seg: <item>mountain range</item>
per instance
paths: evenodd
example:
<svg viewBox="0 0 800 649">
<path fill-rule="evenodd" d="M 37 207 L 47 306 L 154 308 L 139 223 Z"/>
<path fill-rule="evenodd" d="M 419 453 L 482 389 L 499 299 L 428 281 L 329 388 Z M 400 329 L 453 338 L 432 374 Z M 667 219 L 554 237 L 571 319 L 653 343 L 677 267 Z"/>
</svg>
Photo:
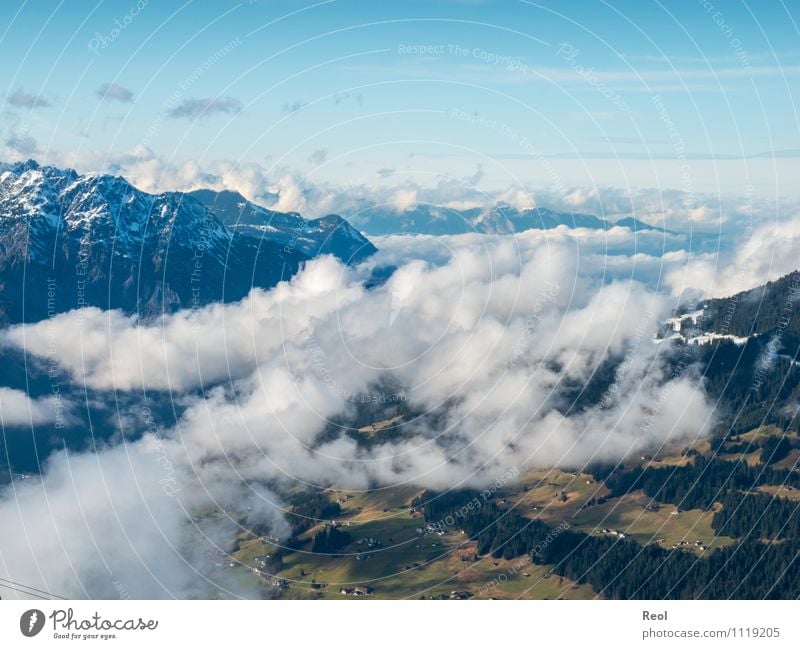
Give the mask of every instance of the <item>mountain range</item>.
<svg viewBox="0 0 800 649">
<path fill-rule="evenodd" d="M 250 201 L 237 192 L 202 189 L 186 192 L 145 193 L 120 176 L 99 174 L 79 175 L 75 170 L 46 166 L 31 161 L 0 165 L 0 324 L 36 321 L 80 306 L 115 308 L 147 318 L 185 308 L 241 299 L 252 287 L 269 288 L 293 275 L 306 260 L 329 253 L 349 264 L 361 262 L 377 251 L 366 237 L 399 234 L 512 234 L 532 229 L 551 229 L 561 226 L 607 230 L 615 225 L 637 230 L 668 232 L 631 217 L 614 223 L 592 215 L 555 212 L 546 208 L 518 209 L 503 203 L 488 208 L 456 209 L 422 203 L 401 213 L 375 205 L 348 217 L 364 234 L 335 213 L 309 220 L 297 213 L 273 211 Z"/>
<path fill-rule="evenodd" d="M 219 301 L 233 301 L 243 298 L 252 287 L 269 288 L 295 274 L 304 262 L 319 254 L 333 254 L 349 264 L 363 259 L 376 251 L 375 247 L 338 215 L 309 221 L 297 215 L 265 211 L 231 192 L 169 192 L 151 195 L 136 188 L 122 177 L 107 175 L 80 175 L 73 170 L 46 166 L 31 161 L 0 165 L 0 323 L 32 322 L 81 306 L 117 309 L 147 317 Z"/>
<path fill-rule="evenodd" d="M 281 212 L 270 210 L 249 201 L 239 193 L 230 190 L 216 191 L 201 188 L 186 194 L 201 203 L 228 228 L 237 233 L 244 234 L 260 239 L 265 238 L 293 248 L 310 257 L 326 254 L 332 254 L 347 263 L 356 263 L 365 259 L 378 250 L 339 215 L 331 214 L 312 220 L 304 219 L 298 212 Z"/>
<path fill-rule="evenodd" d="M 489 208 L 478 207 L 462 209 L 426 204 L 419 204 L 407 210 L 399 212 L 379 206 L 371 207 L 348 215 L 349 221 L 369 236 L 380 236 L 394 234 L 408 234 L 451 235 L 471 233 L 490 234 L 512 234 L 534 229 L 547 230 L 561 226 L 599 230 L 607 230 L 615 226 L 626 227 L 634 231 L 652 231 L 668 233 L 668 231 L 631 217 L 612 222 L 594 215 L 558 212 L 542 207 L 519 209 L 505 203 L 499 203 Z"/>
</svg>

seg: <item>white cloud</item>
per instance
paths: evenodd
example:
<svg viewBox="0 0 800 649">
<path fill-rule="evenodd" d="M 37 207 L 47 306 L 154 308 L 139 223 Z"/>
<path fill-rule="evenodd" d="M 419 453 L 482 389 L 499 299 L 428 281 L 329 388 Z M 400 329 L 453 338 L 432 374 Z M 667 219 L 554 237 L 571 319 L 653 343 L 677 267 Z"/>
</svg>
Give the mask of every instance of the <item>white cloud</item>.
<svg viewBox="0 0 800 649">
<path fill-rule="evenodd" d="M 388 200 L 389 205 L 398 212 L 403 212 L 415 206 L 418 202 L 418 194 L 416 190 L 411 188 L 403 188 L 395 191 Z"/>
<path fill-rule="evenodd" d="M 8 426 L 32 426 L 51 423 L 65 424 L 70 417 L 69 412 L 71 406 L 60 397 L 56 395 L 36 399 L 32 399 L 23 391 L 0 386 L 0 423 L 3 427 Z"/>
<path fill-rule="evenodd" d="M 412 258 L 403 255 L 399 237 L 390 239 L 374 265 L 394 259 L 402 266 L 384 285 L 368 289 L 363 283 L 369 268 L 346 268 L 330 257 L 312 261 L 293 279 L 269 291 L 254 290 L 243 302 L 178 313 L 151 324 L 94 309 L 60 315 L 46 322 L 5 331 L 4 342 L 38 356 L 49 354 L 51 337 L 70 339 L 71 345 L 57 345 L 58 361 L 77 382 L 99 389 L 129 392 L 167 390 L 185 409 L 175 430 L 89 455 L 53 460 L 41 487 L 32 484 L 0 506 L 0 516 L 23 529 L 23 535 L 0 539 L 0 568 L 24 562 L 27 581 L 74 594 L 79 583 L 93 596 L 107 596 L 116 578 L 141 597 L 220 589 L 221 578 L 195 550 L 210 518 L 190 519 L 195 511 L 228 511 L 214 538 L 230 540 L 235 524 L 226 517 L 244 516 L 243 528 L 265 524 L 277 534 L 287 534 L 277 494 L 300 484 L 358 489 L 405 484 L 437 488 L 488 483 L 512 468 L 580 466 L 591 460 L 611 459 L 704 434 L 712 413 L 696 376 L 670 377 L 663 361 L 669 346 L 652 344 L 651 335 L 674 301 L 630 278 L 638 265 L 657 266 L 659 259 L 645 255 L 606 257 L 607 245 L 631 245 L 631 232 L 621 227 L 604 234 L 563 229 L 511 237 L 417 237 Z M 399 392 L 416 417 L 402 424 L 396 439 L 365 448 L 344 434 L 324 435 L 333 421 L 349 422 L 360 398 L 378 401 Z M 606 407 L 569 415 L 564 383 L 584 382 L 609 353 L 627 359 Z M 165 499 L 163 481 L 168 472 L 181 492 Z M 106 557 L 117 577 L 109 574 L 97 557 Z M 402 295 L 402 308 L 391 310 L 396 295 Z"/>
<path fill-rule="evenodd" d="M 683 291 L 705 297 L 723 297 L 758 286 L 778 278 L 798 269 L 797 249 L 800 244 L 800 215 L 793 214 L 784 220 L 770 223 L 760 222 L 750 227 L 745 225 L 733 248 L 719 253 L 713 252 L 691 255 L 684 253 L 673 253 L 672 259 L 680 262 L 669 268 L 665 278 L 677 295 Z"/>
</svg>

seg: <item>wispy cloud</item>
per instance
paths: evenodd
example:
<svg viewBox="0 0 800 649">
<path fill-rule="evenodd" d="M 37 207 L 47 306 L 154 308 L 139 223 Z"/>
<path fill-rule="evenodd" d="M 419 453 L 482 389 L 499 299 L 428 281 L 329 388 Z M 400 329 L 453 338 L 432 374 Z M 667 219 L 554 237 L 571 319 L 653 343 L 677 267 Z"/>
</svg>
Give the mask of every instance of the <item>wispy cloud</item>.
<svg viewBox="0 0 800 649">
<path fill-rule="evenodd" d="M 760 158 L 800 158 L 800 149 L 786 149 L 780 150 L 759 152 L 754 154 L 741 154 L 718 152 L 687 152 L 681 156 L 673 152 L 633 151 L 581 151 L 557 152 L 538 157 L 530 154 L 516 152 L 512 153 L 503 152 L 492 154 L 492 158 L 503 159 L 537 159 L 541 157 L 554 160 L 583 160 L 598 159 L 621 160 L 710 160 L 714 161 L 729 160 L 746 160 Z"/>
<path fill-rule="evenodd" d="M 116 83 L 103 83 L 96 91 L 96 96 L 103 100 L 110 100 L 117 101 L 121 103 L 132 103 L 134 95 L 132 91 Z"/>
<path fill-rule="evenodd" d="M 298 100 L 290 102 L 284 102 L 281 109 L 283 113 L 287 113 L 289 114 L 297 112 L 302 109 L 305 105 L 304 103 Z"/>
<path fill-rule="evenodd" d="M 442 79 L 445 75 L 448 80 L 495 85 L 527 84 L 533 82 L 549 82 L 564 86 L 586 86 L 586 79 L 572 67 L 555 65 L 525 65 L 517 69 L 507 69 L 487 64 L 461 63 L 445 57 L 423 61 L 415 59 L 377 65 L 346 66 L 346 69 L 379 75 L 383 77 L 392 76 Z M 591 77 L 599 82 L 627 84 L 640 90 L 661 91 L 665 88 L 671 89 L 692 90 L 698 82 L 706 82 L 709 88 L 719 91 L 719 83 L 724 80 L 745 80 L 755 78 L 789 77 L 800 75 L 800 65 L 736 65 L 704 68 L 690 67 L 642 67 L 632 66 L 626 69 L 597 69 L 589 59 L 584 63 L 578 58 L 576 63 L 591 71 Z"/>
<path fill-rule="evenodd" d="M 241 111 L 242 107 L 241 102 L 233 98 L 227 97 L 215 98 L 186 99 L 167 113 L 171 118 L 180 118 L 197 119 L 212 116 L 218 114 L 233 114 Z"/>
<path fill-rule="evenodd" d="M 317 166 L 323 164 L 327 160 L 328 156 L 328 149 L 317 149 L 309 156 L 308 161 L 312 164 Z"/>
<path fill-rule="evenodd" d="M 26 92 L 20 87 L 15 90 L 7 99 L 8 103 L 16 107 L 21 108 L 32 109 L 44 107 L 48 107 L 52 104 L 41 95 L 33 95 Z"/>
<path fill-rule="evenodd" d="M 620 55 L 621 59 L 627 61 L 640 61 L 656 63 L 663 63 L 672 65 L 679 64 L 699 64 L 703 65 L 718 64 L 734 64 L 740 61 L 735 54 L 724 56 L 706 56 L 702 54 L 693 55 L 667 54 L 647 54 L 625 53 Z M 800 58 L 800 52 L 783 52 L 779 53 L 774 52 L 748 52 L 746 60 L 751 63 L 758 62 L 774 62 Z"/>
<path fill-rule="evenodd" d="M 352 99 L 357 103 L 359 107 L 363 106 L 364 101 L 363 97 L 361 93 L 353 94 L 349 92 L 345 91 L 335 93 L 333 99 L 334 104 L 337 105 Z"/>
<path fill-rule="evenodd" d="M 600 142 L 612 144 L 633 144 L 640 145 L 644 144 L 651 145 L 658 145 L 665 146 L 670 144 L 669 140 L 651 139 L 647 139 L 639 137 L 634 137 L 610 136 L 586 138 L 586 141 L 595 142 Z"/>
<path fill-rule="evenodd" d="M 611 70 L 598 70 L 593 73 L 597 79 L 609 81 L 633 81 L 640 80 L 646 82 L 652 81 L 687 80 L 744 79 L 755 77 L 769 77 L 792 76 L 800 73 L 800 65 L 768 65 L 766 66 L 736 66 L 704 69 L 692 68 L 657 69 Z M 559 68 L 538 68 L 542 73 L 554 78 L 565 78 L 576 76 L 569 71 Z"/>
<path fill-rule="evenodd" d="M 24 156 L 37 156 L 40 152 L 38 144 L 32 136 L 26 133 L 11 132 L 5 141 L 6 147 L 12 152 Z"/>
</svg>

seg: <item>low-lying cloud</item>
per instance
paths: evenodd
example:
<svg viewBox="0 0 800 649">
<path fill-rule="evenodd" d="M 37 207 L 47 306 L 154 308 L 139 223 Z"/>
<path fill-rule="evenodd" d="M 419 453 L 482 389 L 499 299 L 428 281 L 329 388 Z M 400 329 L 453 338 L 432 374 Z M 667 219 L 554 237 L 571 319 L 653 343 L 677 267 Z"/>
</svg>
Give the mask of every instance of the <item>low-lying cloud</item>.
<svg viewBox="0 0 800 649">
<path fill-rule="evenodd" d="M 682 287 L 688 295 L 725 297 L 772 281 L 798 269 L 797 252 L 800 245 L 800 216 L 793 212 L 788 218 L 756 223 L 746 227 L 731 250 L 713 251 L 704 254 L 684 255 L 684 263 L 674 265 L 668 271 L 666 279 L 679 293 Z"/>
<path fill-rule="evenodd" d="M 63 424 L 66 420 L 68 407 L 57 395 L 32 399 L 23 391 L 0 386 L 0 426 L 4 427 L 32 426 L 50 423 L 58 423 Z"/>
<path fill-rule="evenodd" d="M 383 285 L 368 288 L 369 267 L 349 268 L 329 257 L 313 260 L 294 278 L 269 291 L 254 290 L 239 303 L 180 312 L 153 324 L 93 309 L 59 315 L 44 323 L 15 327 L 3 333 L 3 343 L 43 357 L 52 352 L 51 337 L 70 339 L 73 345 L 57 345 L 57 361 L 75 383 L 110 392 L 171 394 L 183 411 L 174 430 L 139 428 L 144 437 L 94 453 L 54 457 L 39 481 L 5 495 L 0 518 L 23 532 L 0 539 L 0 566 L 12 578 L 11 566 L 25 566 L 25 581 L 75 596 L 109 596 L 118 581 L 136 598 L 216 593 L 243 595 L 243 587 L 214 572 L 237 530 L 265 527 L 284 539 L 289 531 L 280 494 L 296 486 L 358 490 L 406 484 L 437 489 L 485 485 L 511 470 L 556 466 L 578 467 L 696 438 L 708 430 L 713 412 L 693 371 L 673 376 L 666 361 L 670 346 L 654 344 L 652 334 L 674 305 L 674 299 L 631 277 L 636 255 L 609 269 L 608 258 L 589 249 L 584 257 L 580 242 L 559 232 L 547 236 L 418 238 L 420 255 L 404 256 L 396 240 L 372 264 L 394 260 L 400 266 Z M 409 414 L 390 441 L 364 446 L 350 425 L 361 404 L 395 403 L 399 394 Z M 600 407 L 572 409 L 574 393 L 564 387 L 585 384 L 608 358 L 624 359 Z"/>
</svg>

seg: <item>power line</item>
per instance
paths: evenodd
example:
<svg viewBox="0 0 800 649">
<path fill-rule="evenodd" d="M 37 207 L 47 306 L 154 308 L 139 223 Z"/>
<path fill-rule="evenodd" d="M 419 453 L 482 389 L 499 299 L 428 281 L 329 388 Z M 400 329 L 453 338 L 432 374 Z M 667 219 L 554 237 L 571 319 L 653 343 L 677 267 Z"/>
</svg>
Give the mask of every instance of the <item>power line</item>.
<svg viewBox="0 0 800 649">
<path fill-rule="evenodd" d="M 42 599 L 47 599 L 52 598 L 64 600 L 68 599 L 68 598 L 31 586 L 10 580 L 4 578 L 0 578 L 0 586 L 6 587 L 12 590 L 17 590 L 20 592 L 25 592 L 20 588 L 22 588 L 36 592 L 34 593 L 25 593 L 28 594 L 33 595 Z M 8 586 L 7 584 L 12 584 L 12 586 Z M 41 593 L 41 595 L 34 594 Z"/>
<path fill-rule="evenodd" d="M 49 597 L 30 592 L 15 587 L 0 583 L 0 588 L 7 588 L 7 589 L 19 592 L 28 596 L 35 597 L 47 601 L 51 601 Z"/>
</svg>

